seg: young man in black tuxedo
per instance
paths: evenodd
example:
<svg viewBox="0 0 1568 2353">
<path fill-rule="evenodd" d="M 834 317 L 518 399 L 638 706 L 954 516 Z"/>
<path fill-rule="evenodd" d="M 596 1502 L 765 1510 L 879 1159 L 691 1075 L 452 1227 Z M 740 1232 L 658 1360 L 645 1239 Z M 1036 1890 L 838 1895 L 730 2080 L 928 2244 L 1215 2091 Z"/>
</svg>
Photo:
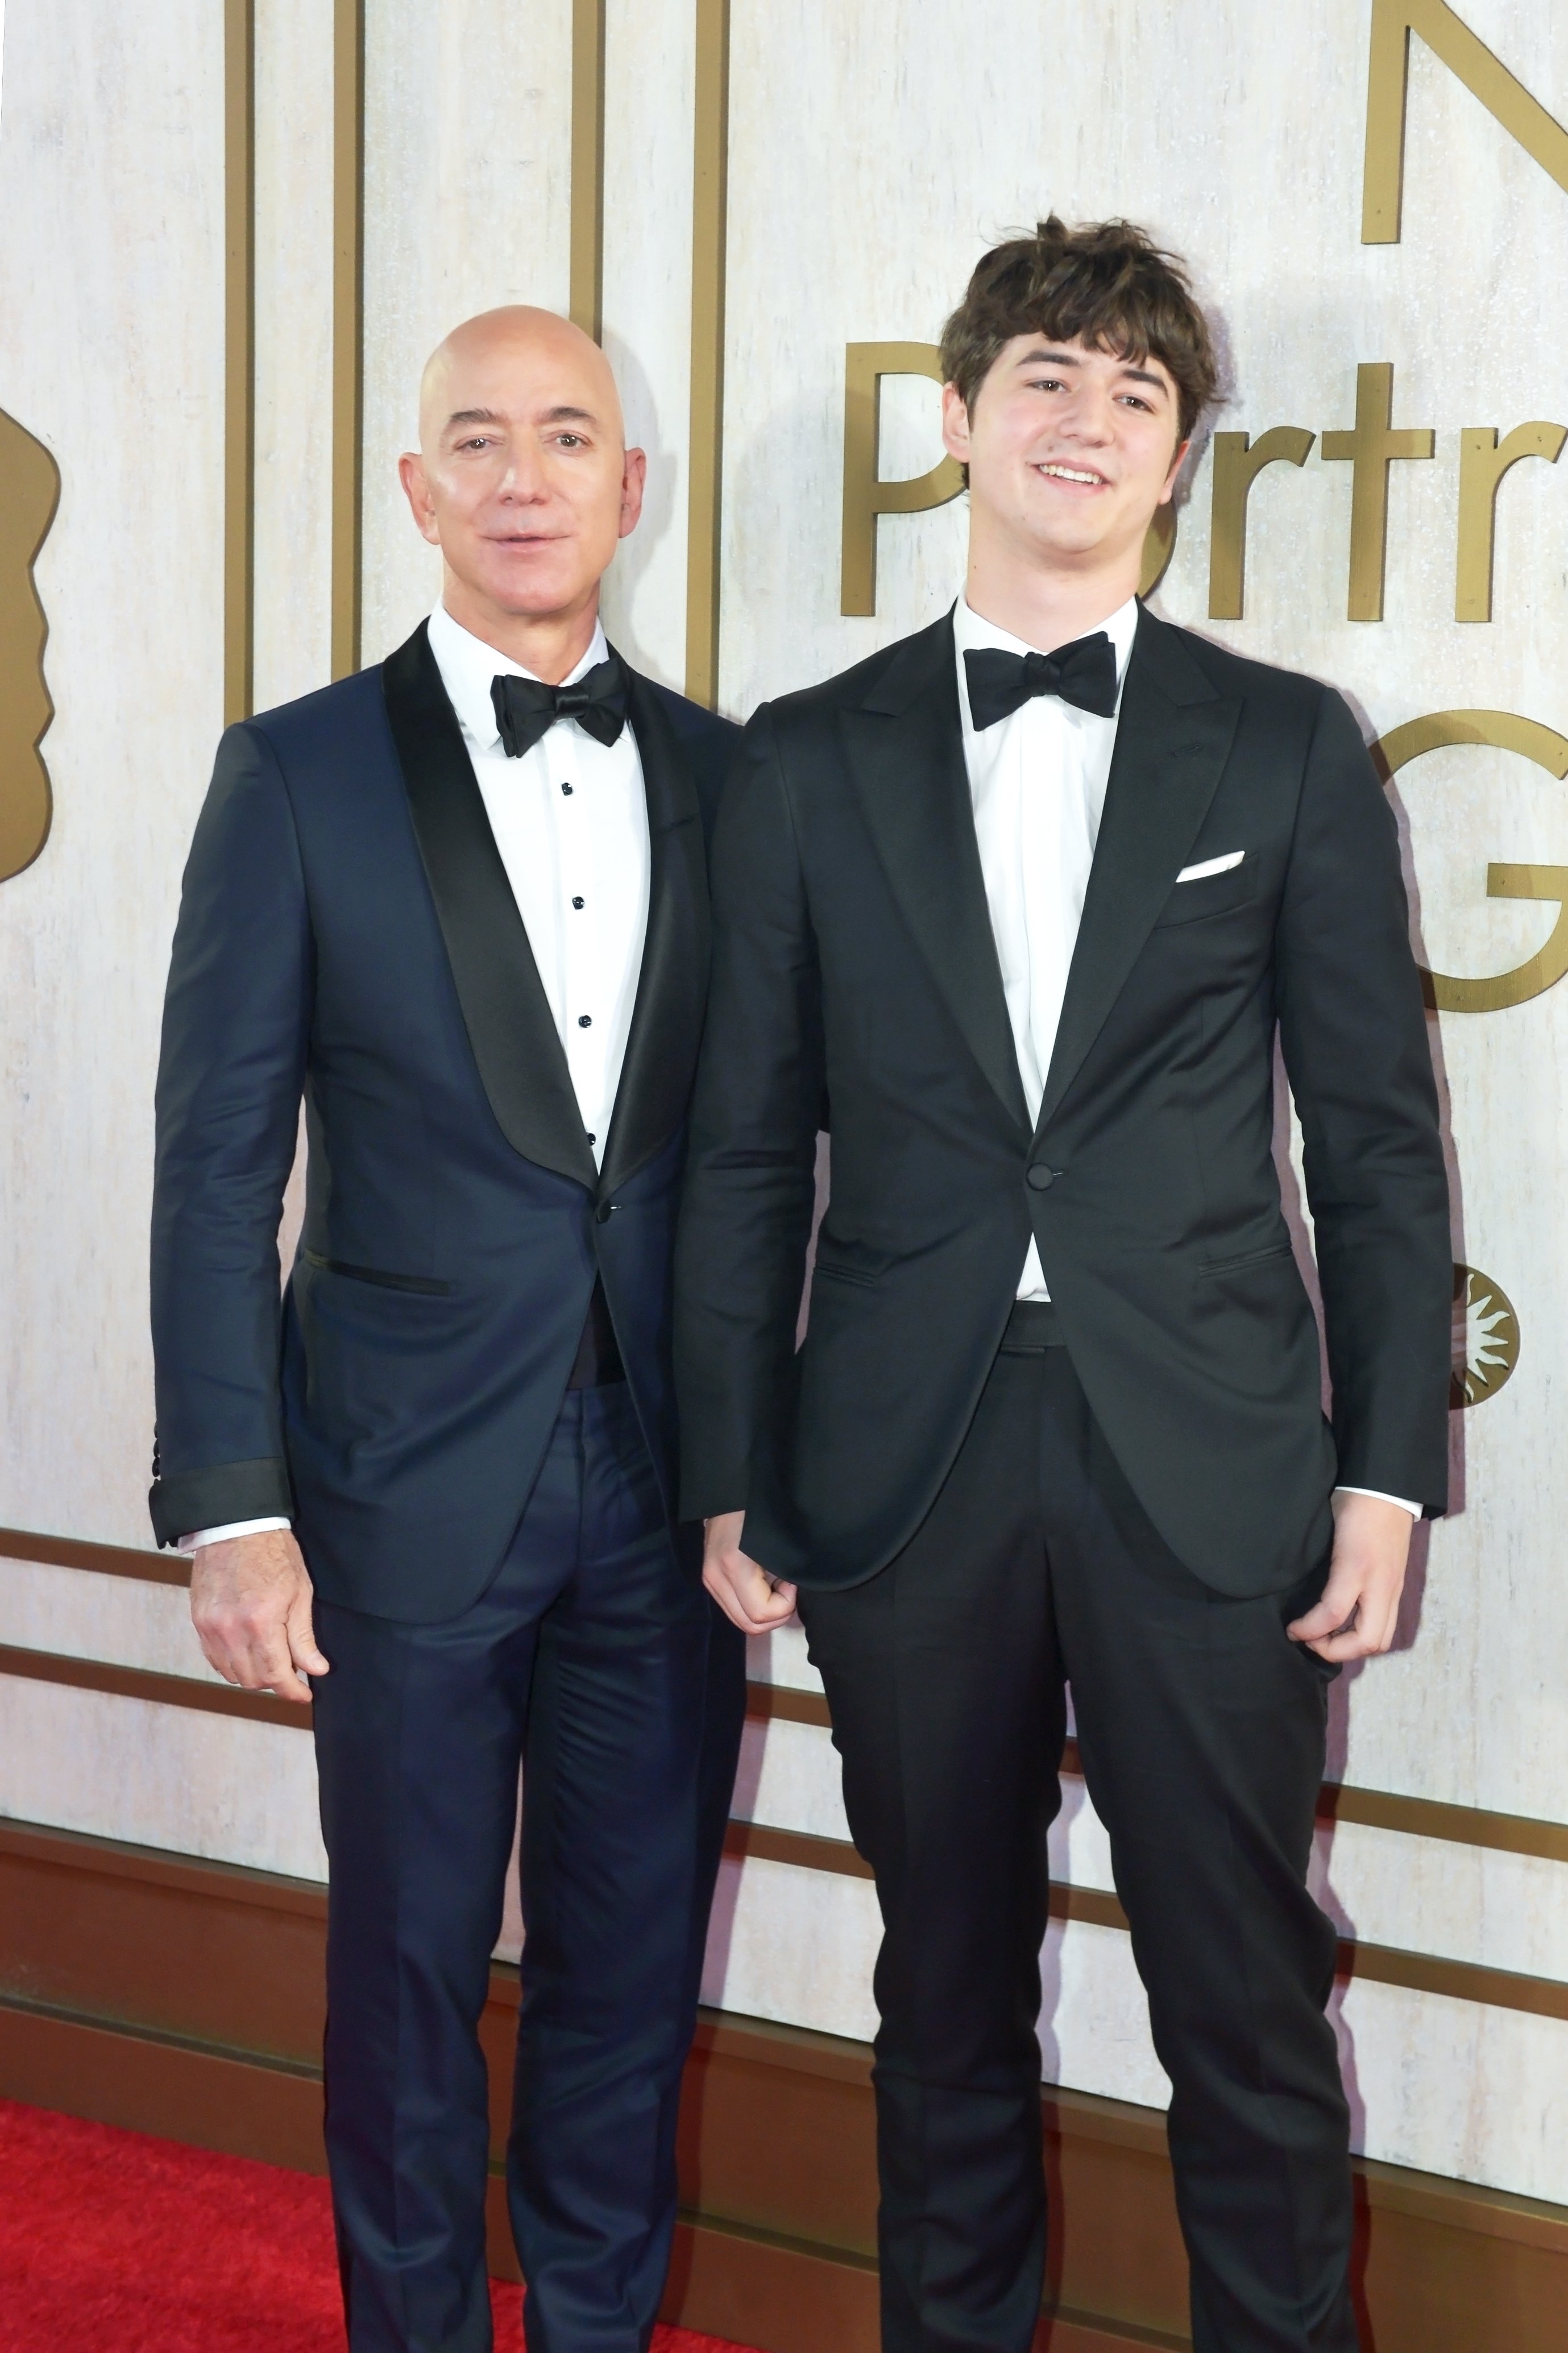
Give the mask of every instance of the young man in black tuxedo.
<svg viewBox="0 0 1568 2353">
<path fill-rule="evenodd" d="M 421 388 L 421 448 L 401 464 L 416 522 L 445 558 L 441 604 L 387 661 L 226 733 L 184 879 L 160 1065 L 153 1275 L 159 1443 L 151 1507 L 158 1536 L 193 1550 L 192 1609 L 208 1661 L 232 1682 L 313 1703 L 330 1889 L 325 2128 L 353 2353 L 483 2353 L 491 2341 L 484 2232 L 489 2133 L 479 2035 L 523 1771 L 521 2010 L 507 2184 L 536 2353 L 647 2353 L 675 2223 L 675 2116 L 744 1704 L 742 1641 L 702 1593 L 695 1532 L 678 1528 L 670 1336 L 672 1241 L 710 954 L 705 836 L 734 728 L 639 675 L 607 646 L 598 617 L 600 579 L 641 507 L 644 453 L 628 448 L 605 356 L 566 321 L 520 306 L 468 322 L 435 353 Z M 305 1228 L 280 1311 L 277 1237 L 302 1095 L 310 1131 Z"/>
<path fill-rule="evenodd" d="M 687 1512 L 707 1516 L 706 1581 L 739 1627 L 761 1631 L 799 1609 L 829 1700 L 853 1838 L 875 1871 L 885 1930 L 876 1978 L 883 2340 L 889 2353 L 1026 2353 L 1040 2311 L 1045 2240 L 1037 2015 L 1067 1687 L 1173 2094 L 1169 2126 L 1199 2353 L 1350 2353 L 1348 2118 L 1326 2007 L 1336 1940 L 1303 1884 L 1324 1751 L 1327 1679 L 1392 1641 L 1414 1517 L 1444 1508 L 1451 1269 L 1444 1160 L 1393 819 L 1345 703 L 1313 680 L 1261 667 L 1160 621 L 1135 602 L 1143 543 L 1215 383 L 1208 334 L 1180 267 L 1124 223 L 1067 231 L 1056 219 L 985 256 L 944 336 L 946 446 L 968 470 L 971 548 L 963 596 L 934 626 L 752 719 L 715 838 L 713 975 L 678 1252 L 677 1362 Z M 1270 1147 L 1277 1035 L 1302 1124 L 1334 1409 L 1322 1419 L 1318 1327 L 1293 1256 Z M 819 1127 L 831 1130 L 831 1199 L 818 1237 L 805 1347 L 793 1349 Z"/>
</svg>

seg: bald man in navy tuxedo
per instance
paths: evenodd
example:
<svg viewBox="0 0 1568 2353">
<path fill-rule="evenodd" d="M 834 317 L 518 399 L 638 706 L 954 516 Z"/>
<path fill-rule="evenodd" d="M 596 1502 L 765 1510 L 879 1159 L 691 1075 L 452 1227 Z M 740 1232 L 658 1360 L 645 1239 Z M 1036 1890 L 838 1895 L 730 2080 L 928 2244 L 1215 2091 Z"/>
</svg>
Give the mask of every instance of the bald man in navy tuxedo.
<svg viewBox="0 0 1568 2353">
<path fill-rule="evenodd" d="M 527 2289 L 530 2353 L 645 2353 L 674 2230 L 676 2110 L 743 1709 L 743 1643 L 702 1591 L 695 1532 L 678 1524 L 670 1341 L 672 1241 L 710 953 L 705 840 L 733 729 L 634 670 L 605 640 L 600 578 L 638 514 L 644 479 L 603 353 L 563 320 L 518 308 L 472 320 L 437 352 L 422 384 L 420 448 L 401 461 L 415 520 L 445 558 L 441 604 L 387 661 L 226 733 L 185 875 L 163 1033 L 153 1255 L 158 1425 L 152 1510 L 158 1538 L 193 1550 L 192 1609 L 207 1660 L 232 1683 L 312 1700 L 330 1866 L 325 2129 L 353 2353 L 479 2353 L 491 2343 L 484 2242 L 489 2131 L 479 2034 L 523 1778 L 521 1879 L 526 1935 L 507 2193 Z M 276 1239 L 302 1099 L 310 1140 L 304 1229 L 280 1303 Z"/>
</svg>

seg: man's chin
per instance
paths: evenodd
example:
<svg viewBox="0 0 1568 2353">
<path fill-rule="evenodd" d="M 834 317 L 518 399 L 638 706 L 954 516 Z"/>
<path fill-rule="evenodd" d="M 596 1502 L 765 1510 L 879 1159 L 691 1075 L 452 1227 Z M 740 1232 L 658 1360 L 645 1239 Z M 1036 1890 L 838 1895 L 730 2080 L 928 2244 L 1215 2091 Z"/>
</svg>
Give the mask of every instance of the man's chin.
<svg viewBox="0 0 1568 2353">
<path fill-rule="evenodd" d="M 1130 544 L 1127 516 L 1098 512 L 1086 507 L 1080 513 L 1026 518 L 1024 532 L 1043 563 L 1055 566 L 1091 569 L 1124 555 Z M 1141 549 L 1143 536 L 1139 533 L 1138 543 Z"/>
<path fill-rule="evenodd" d="M 475 584 L 498 610 L 514 620 L 542 619 L 580 607 L 595 585 L 592 578 L 584 578 L 577 567 L 564 567 L 558 563 L 542 562 L 535 564 L 512 565 Z"/>
</svg>

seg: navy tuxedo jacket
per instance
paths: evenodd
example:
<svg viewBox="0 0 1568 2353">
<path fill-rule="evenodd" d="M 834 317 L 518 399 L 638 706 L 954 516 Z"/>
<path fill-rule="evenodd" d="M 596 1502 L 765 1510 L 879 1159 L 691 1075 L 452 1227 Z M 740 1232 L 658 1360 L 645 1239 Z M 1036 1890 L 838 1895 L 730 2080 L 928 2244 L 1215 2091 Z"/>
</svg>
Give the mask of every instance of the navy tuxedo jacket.
<svg viewBox="0 0 1568 2353">
<path fill-rule="evenodd" d="M 455 1616 L 481 1592 L 510 1541 L 560 1408 L 596 1276 L 601 1276 L 639 1419 L 673 1519 L 677 1503 L 669 1270 L 688 1104 L 703 1015 L 710 947 L 705 841 L 732 737 L 731 724 L 632 672 L 630 710 L 648 797 L 651 904 L 639 987 L 602 1173 L 595 1168 L 556 1030 L 463 741 L 422 628 L 384 663 L 226 733 L 186 870 L 166 1002 L 159 1076 L 152 1273 L 158 1429 L 151 1509 L 159 1541 L 236 1519 L 290 1513 L 318 1589 L 333 1602 L 408 1623 Z M 300 1250 L 280 1303 L 276 1238 L 303 1097 L 309 1138 L 307 1206 Z"/>
</svg>

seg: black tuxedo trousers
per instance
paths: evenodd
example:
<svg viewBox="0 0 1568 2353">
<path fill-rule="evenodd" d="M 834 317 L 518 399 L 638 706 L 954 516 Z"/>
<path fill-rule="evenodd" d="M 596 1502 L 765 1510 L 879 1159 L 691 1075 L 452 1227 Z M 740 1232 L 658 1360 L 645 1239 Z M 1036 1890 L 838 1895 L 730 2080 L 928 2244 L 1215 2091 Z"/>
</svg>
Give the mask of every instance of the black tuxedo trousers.
<svg viewBox="0 0 1568 2353">
<path fill-rule="evenodd" d="M 853 1588 L 802 1593 L 801 1610 L 830 1704 L 852 1836 L 875 1870 L 885 1932 L 876 1978 L 883 2353 L 1028 2353 L 1039 2315 L 1047 2238 L 1040 2121 L 1039 1956 L 1047 1919 L 1047 1830 L 1058 1810 L 1068 1683 L 1089 1791 L 1107 1831 L 1158 2052 L 1173 2085 L 1168 2131 L 1191 2269 L 1194 2353 L 1353 2353 L 1356 2338 L 1346 2277 L 1352 2221 L 1347 2109 L 1324 2006 L 1333 1979 L 1335 1933 L 1303 1886 L 1324 1756 L 1326 1669 L 1286 1637 L 1284 1624 L 1321 1589 L 1327 1560 L 1293 1593 L 1233 1599 L 1195 1580 L 1153 1528 L 1100 1430 L 1065 1348 L 1019 1342 L 1016 1315 L 957 1457 L 921 1530 L 879 1575 Z"/>
</svg>

